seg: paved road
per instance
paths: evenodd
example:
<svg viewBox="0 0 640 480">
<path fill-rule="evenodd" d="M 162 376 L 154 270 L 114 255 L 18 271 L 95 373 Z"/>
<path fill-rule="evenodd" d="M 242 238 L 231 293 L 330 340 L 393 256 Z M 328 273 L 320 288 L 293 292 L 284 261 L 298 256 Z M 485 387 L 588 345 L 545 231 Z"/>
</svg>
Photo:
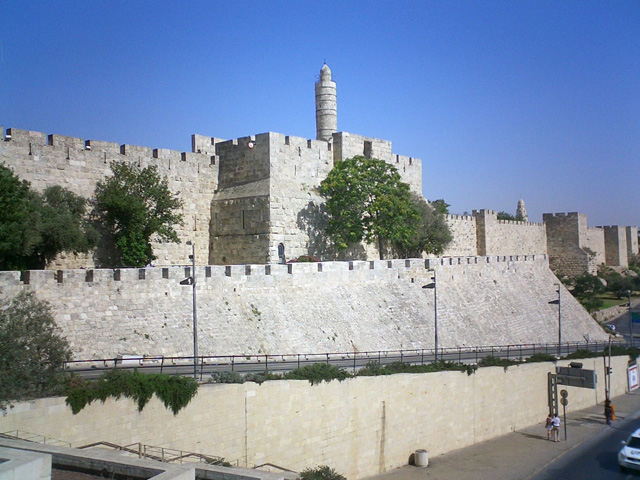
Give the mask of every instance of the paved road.
<svg viewBox="0 0 640 480">
<path fill-rule="evenodd" d="M 640 473 L 620 473 L 617 461 L 617 454 L 621 447 L 621 442 L 627 438 L 631 432 L 640 427 L 640 419 L 636 419 L 605 430 L 600 434 L 596 435 L 593 439 L 586 442 L 551 464 L 545 470 L 530 480 L 560 480 L 565 479 L 598 480 L 640 478 Z"/>
<path fill-rule="evenodd" d="M 397 362 L 412 364 L 431 364 L 435 359 L 433 351 L 408 351 L 403 353 L 397 352 L 372 352 L 368 354 L 357 354 L 275 355 L 269 357 L 265 363 L 265 357 L 228 357 L 210 358 L 198 364 L 196 371 L 199 378 L 205 379 L 214 372 L 236 371 L 242 374 L 268 372 L 283 373 L 307 365 L 326 362 L 338 367 L 355 372 L 370 362 L 376 362 L 385 365 Z M 489 355 L 502 358 L 525 359 L 537 353 L 558 354 L 557 345 L 533 345 L 518 345 L 495 347 L 480 347 L 476 349 L 451 349 L 439 354 L 439 360 L 471 364 L 475 364 Z M 188 359 L 164 359 L 150 360 L 126 359 L 118 363 L 117 368 L 134 369 L 144 373 L 161 373 L 179 375 L 193 375 L 194 368 Z M 89 367 L 71 363 L 69 370 L 85 378 L 95 378 L 114 368 L 114 360 L 96 361 Z M 562 356 L 581 348 L 585 348 L 585 344 L 577 345 L 562 344 Z M 591 343 L 590 348 L 595 346 Z"/>
<path fill-rule="evenodd" d="M 625 341 L 629 342 L 630 338 L 629 331 L 630 333 L 629 315 L 627 310 L 624 313 L 605 323 L 608 324 L 612 324 L 616 326 L 616 332 L 623 335 Z M 640 345 L 640 324 L 635 323 L 637 324 L 633 324 L 634 344 L 638 346 Z M 637 310 L 640 306 L 640 302 L 632 301 L 632 308 Z"/>
</svg>

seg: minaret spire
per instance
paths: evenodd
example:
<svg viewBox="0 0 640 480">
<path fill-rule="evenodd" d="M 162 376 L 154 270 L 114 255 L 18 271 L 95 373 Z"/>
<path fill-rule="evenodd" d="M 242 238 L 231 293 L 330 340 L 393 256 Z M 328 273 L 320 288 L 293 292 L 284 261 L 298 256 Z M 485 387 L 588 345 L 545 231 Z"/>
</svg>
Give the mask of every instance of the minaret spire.
<svg viewBox="0 0 640 480">
<path fill-rule="evenodd" d="M 320 72 L 320 78 L 315 84 L 316 116 L 316 123 L 317 139 L 328 141 L 332 139 L 332 134 L 337 132 L 337 104 L 336 83 L 332 81 L 332 77 L 331 70 L 325 62 Z"/>
</svg>

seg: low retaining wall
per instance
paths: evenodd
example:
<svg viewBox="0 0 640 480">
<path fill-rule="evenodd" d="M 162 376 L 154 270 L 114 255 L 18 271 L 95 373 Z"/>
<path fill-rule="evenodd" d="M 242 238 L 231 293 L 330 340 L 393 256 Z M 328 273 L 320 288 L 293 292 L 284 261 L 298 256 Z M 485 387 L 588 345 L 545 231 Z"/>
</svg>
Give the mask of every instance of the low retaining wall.
<svg viewBox="0 0 640 480">
<path fill-rule="evenodd" d="M 61 398 L 51 398 L 18 404 L 0 419 L 0 432 L 22 430 L 71 442 L 74 447 L 102 440 L 124 445 L 137 442 L 226 457 L 228 461 L 249 467 L 270 463 L 297 471 L 317 465 L 328 464 L 351 479 L 373 475 L 406 464 L 411 453 L 419 448 L 427 449 L 432 456 L 481 442 L 544 421 L 547 411 L 547 374 L 554 371 L 555 365 L 549 362 L 515 366 L 482 368 L 470 376 L 460 372 L 444 372 L 355 378 L 312 386 L 306 381 L 272 381 L 259 385 L 254 383 L 203 385 L 190 405 L 174 417 L 155 397 L 140 414 L 134 403 L 126 399 L 93 404 L 74 416 Z M 569 392 L 569 411 L 585 408 L 604 401 L 603 359 L 584 359 L 584 369 L 595 369 L 598 375 L 598 388 L 594 390 L 566 387 Z M 626 392 L 628 357 L 613 357 L 612 397 Z M 565 367 L 568 362 L 562 361 L 556 364 Z"/>
</svg>

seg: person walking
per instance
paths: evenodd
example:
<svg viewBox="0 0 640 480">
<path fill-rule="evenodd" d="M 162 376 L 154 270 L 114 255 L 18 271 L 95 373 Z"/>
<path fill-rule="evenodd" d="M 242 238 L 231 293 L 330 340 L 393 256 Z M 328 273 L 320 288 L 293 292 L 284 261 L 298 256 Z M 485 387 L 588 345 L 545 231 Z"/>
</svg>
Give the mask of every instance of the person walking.
<svg viewBox="0 0 640 480">
<path fill-rule="evenodd" d="M 612 402 L 608 399 L 605 400 L 604 408 L 604 412 L 606 420 L 607 425 L 611 427 L 612 426 L 613 412 Z"/>
<path fill-rule="evenodd" d="M 559 442 L 559 431 L 561 423 L 561 421 L 556 412 L 554 415 L 552 419 L 552 424 L 553 426 L 552 430 L 554 441 L 555 442 Z"/>
<path fill-rule="evenodd" d="M 545 428 L 547 432 L 547 439 L 551 441 L 551 435 L 553 428 L 553 417 L 551 413 L 549 413 L 545 421 Z"/>
</svg>

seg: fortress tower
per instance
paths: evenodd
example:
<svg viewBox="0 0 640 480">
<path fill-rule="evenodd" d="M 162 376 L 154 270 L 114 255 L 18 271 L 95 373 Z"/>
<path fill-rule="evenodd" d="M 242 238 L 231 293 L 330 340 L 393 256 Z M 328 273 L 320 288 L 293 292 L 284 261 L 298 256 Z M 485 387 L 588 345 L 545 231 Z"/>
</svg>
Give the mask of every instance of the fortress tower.
<svg viewBox="0 0 640 480">
<path fill-rule="evenodd" d="M 337 106 L 336 83 L 331 80 L 331 71 L 326 62 L 321 69 L 319 79 L 315 84 L 316 118 L 317 140 L 331 141 L 332 134 L 337 132 Z"/>
</svg>

